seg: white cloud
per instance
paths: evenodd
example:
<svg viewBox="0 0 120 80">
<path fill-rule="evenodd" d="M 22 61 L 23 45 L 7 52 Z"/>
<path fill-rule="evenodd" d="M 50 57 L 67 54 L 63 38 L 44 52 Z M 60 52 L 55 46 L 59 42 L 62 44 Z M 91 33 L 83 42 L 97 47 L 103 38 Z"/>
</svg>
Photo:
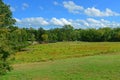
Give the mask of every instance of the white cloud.
<svg viewBox="0 0 120 80">
<path fill-rule="evenodd" d="M 59 19 L 55 18 L 52 18 L 50 21 L 51 25 L 59 26 L 63 26 L 69 24 L 71 24 L 69 21 L 64 18 Z"/>
<path fill-rule="evenodd" d="M 84 20 L 82 19 L 72 20 L 68 20 L 73 24 L 70 24 L 76 28 L 95 28 L 108 27 L 116 27 L 120 26 L 120 23 L 106 20 L 104 19 L 97 20 L 92 18 L 88 18 Z"/>
<path fill-rule="evenodd" d="M 87 22 L 95 24 L 99 24 L 101 22 L 98 20 L 96 20 L 92 18 L 87 18 Z"/>
<path fill-rule="evenodd" d="M 94 8 L 96 7 L 91 7 L 93 8 L 88 8 L 84 10 L 84 13 L 89 16 L 98 17 L 113 16 L 120 16 L 120 14 L 115 12 L 110 9 L 108 9 L 107 7 L 105 11 L 99 11 L 101 10 Z"/>
<path fill-rule="evenodd" d="M 16 24 L 19 26 L 23 27 L 27 27 L 25 26 L 30 27 L 35 27 L 46 26 L 50 24 L 43 18 L 41 17 L 32 17 L 30 18 L 24 18 L 20 20 L 20 19 L 15 18 L 17 22 Z"/>
<path fill-rule="evenodd" d="M 92 18 L 87 18 L 87 20 L 86 20 L 90 27 L 96 28 L 105 27 L 109 26 L 110 22 L 106 20 L 102 19 L 98 20 L 96 20 Z"/>
<path fill-rule="evenodd" d="M 108 27 L 116 27 L 120 26 L 120 23 L 112 21 L 110 21 L 103 19 L 99 19 L 99 20 L 92 18 L 89 18 L 85 19 L 75 19 L 77 20 L 70 19 L 66 20 L 71 23 L 72 26 L 74 26 L 74 28 L 95 28 Z"/>
<path fill-rule="evenodd" d="M 67 10 L 71 13 L 78 14 L 82 13 L 88 16 L 97 17 L 103 17 L 116 16 L 120 16 L 120 13 L 115 12 L 108 8 L 107 8 L 103 11 L 100 10 L 94 7 L 89 8 L 85 8 L 82 6 L 76 4 L 72 1 L 64 1 L 63 3 L 63 7 L 67 9 L 69 9 Z M 57 4 L 56 1 L 55 4 Z"/>
<path fill-rule="evenodd" d="M 20 26 L 21 27 L 38 27 L 45 26 L 43 27 L 48 26 L 62 26 L 66 25 L 71 24 L 67 19 L 63 18 L 58 19 L 56 18 L 52 18 L 48 20 L 49 19 L 45 19 L 41 17 L 33 17 L 29 18 L 25 18 L 21 19 L 15 18 L 17 22 L 16 25 Z"/>
<path fill-rule="evenodd" d="M 69 12 L 76 14 L 80 13 L 84 8 L 81 6 L 77 5 L 72 1 L 64 1 L 63 4 L 64 8 L 68 9 Z"/>
<path fill-rule="evenodd" d="M 20 19 L 15 18 L 17 22 L 16 25 L 20 26 L 21 27 L 32 27 L 36 28 L 43 27 L 50 27 L 48 28 L 58 27 L 66 25 L 70 25 L 69 24 L 73 26 L 75 27 L 73 28 L 93 28 L 108 27 L 116 27 L 120 26 L 120 23 L 112 21 L 104 20 L 106 19 L 101 19 L 97 20 L 92 18 L 82 19 L 75 19 L 77 20 L 70 19 L 61 18 L 59 19 L 55 18 L 55 17 L 50 19 L 46 19 L 42 17 L 34 17 L 30 18 L 26 18 Z"/>
<path fill-rule="evenodd" d="M 29 6 L 29 4 L 25 3 L 23 3 L 22 6 L 22 10 L 24 10 L 28 8 Z"/>
</svg>

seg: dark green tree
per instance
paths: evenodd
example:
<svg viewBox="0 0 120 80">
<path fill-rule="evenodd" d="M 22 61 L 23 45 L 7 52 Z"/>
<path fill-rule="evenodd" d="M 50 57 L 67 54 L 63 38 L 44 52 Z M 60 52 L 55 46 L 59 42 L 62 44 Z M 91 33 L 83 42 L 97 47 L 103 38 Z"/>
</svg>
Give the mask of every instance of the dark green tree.
<svg viewBox="0 0 120 80">
<path fill-rule="evenodd" d="M 42 36 L 42 41 L 46 43 L 47 41 L 48 43 L 48 34 L 42 34 L 41 38 Z"/>
<path fill-rule="evenodd" d="M 14 27 L 14 30 L 12 26 L 14 25 L 15 21 L 16 20 L 12 18 L 12 12 L 10 10 L 10 6 L 5 4 L 2 0 L 0 0 L 0 75 L 7 73 L 6 72 L 11 70 L 11 68 L 8 62 L 8 60 L 9 56 L 14 52 L 13 46 L 14 47 L 12 44 L 13 43 L 15 43 L 13 42 L 17 40 L 13 38 L 15 40 L 10 39 L 11 34 L 15 29 Z"/>
<path fill-rule="evenodd" d="M 72 39 L 74 32 L 73 34 L 74 29 L 73 26 L 69 25 L 64 25 L 62 29 L 65 42 L 66 41 L 72 41 Z"/>
<path fill-rule="evenodd" d="M 49 42 L 54 42 L 58 41 L 57 30 L 55 29 L 52 29 L 48 30 L 48 38 Z"/>
<path fill-rule="evenodd" d="M 12 18 L 12 12 L 10 10 L 10 6 L 5 4 L 4 3 L 2 0 L 0 0 L 0 27 L 8 27 L 13 25 L 14 23 L 15 25 L 15 19 Z"/>
<path fill-rule="evenodd" d="M 7 37 L 10 33 L 9 34 L 8 29 L 0 29 L 0 75 L 7 73 L 6 72 L 11 70 L 11 69 L 10 65 L 9 65 L 7 60 L 10 55 L 11 55 L 12 51 L 12 46 L 10 44 L 10 39 L 9 41 Z"/>
<path fill-rule="evenodd" d="M 112 28 L 106 27 L 104 28 L 100 28 L 99 30 L 101 34 L 101 40 L 104 41 L 110 41 L 111 37 L 111 34 Z"/>
<path fill-rule="evenodd" d="M 42 42 L 43 40 L 42 35 L 45 34 L 46 34 L 46 30 L 42 29 L 44 28 L 39 28 L 38 31 L 37 40 L 38 42 Z"/>
<path fill-rule="evenodd" d="M 120 28 L 113 28 L 115 29 L 111 30 L 111 37 L 110 41 L 120 41 Z"/>
</svg>

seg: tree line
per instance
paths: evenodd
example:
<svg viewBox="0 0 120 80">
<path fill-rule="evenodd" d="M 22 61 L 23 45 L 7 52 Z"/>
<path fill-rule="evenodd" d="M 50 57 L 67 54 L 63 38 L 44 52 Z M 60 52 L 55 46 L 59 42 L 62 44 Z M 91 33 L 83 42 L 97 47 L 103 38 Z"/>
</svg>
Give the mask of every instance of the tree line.
<svg viewBox="0 0 120 80">
<path fill-rule="evenodd" d="M 57 28 L 46 30 L 42 28 L 36 29 L 38 30 L 31 28 L 23 28 L 26 32 L 28 36 L 27 35 L 27 40 L 30 41 L 36 41 L 41 43 L 42 42 L 46 42 L 50 43 L 53 42 L 68 41 L 80 41 L 95 42 L 103 42 L 107 41 L 112 42 L 120 41 L 120 29 L 119 27 L 115 28 L 106 27 L 97 29 L 93 28 L 81 29 L 76 29 L 72 26 L 70 25 L 66 25 L 61 28 Z"/>
</svg>

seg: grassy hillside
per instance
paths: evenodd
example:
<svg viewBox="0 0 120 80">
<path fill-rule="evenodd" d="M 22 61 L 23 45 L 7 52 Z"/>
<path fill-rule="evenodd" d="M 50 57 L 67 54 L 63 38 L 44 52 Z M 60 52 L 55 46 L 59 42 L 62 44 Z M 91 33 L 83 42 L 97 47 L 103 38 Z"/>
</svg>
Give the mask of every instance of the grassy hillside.
<svg viewBox="0 0 120 80">
<path fill-rule="evenodd" d="M 120 42 L 98 42 L 100 43 L 96 42 L 90 42 L 92 43 L 88 42 L 59 42 L 59 43 L 43 44 L 34 45 L 27 47 L 27 51 L 18 52 L 15 56 L 16 60 L 15 59 L 14 63 L 21 63 L 26 62 L 24 63 L 31 62 L 36 62 L 45 61 L 52 60 L 61 59 L 75 57 L 89 56 L 91 55 L 106 54 L 119 53 L 120 51 Z"/>
<path fill-rule="evenodd" d="M 116 54 L 112 55 L 106 54 L 108 55 L 100 55 L 92 56 L 77 58 L 73 58 L 58 60 L 45 62 L 29 63 L 19 64 L 15 64 L 14 67 L 15 69 L 11 72 L 10 72 L 6 75 L 0 78 L 0 80 L 119 80 L 120 78 L 120 54 Z"/>
</svg>

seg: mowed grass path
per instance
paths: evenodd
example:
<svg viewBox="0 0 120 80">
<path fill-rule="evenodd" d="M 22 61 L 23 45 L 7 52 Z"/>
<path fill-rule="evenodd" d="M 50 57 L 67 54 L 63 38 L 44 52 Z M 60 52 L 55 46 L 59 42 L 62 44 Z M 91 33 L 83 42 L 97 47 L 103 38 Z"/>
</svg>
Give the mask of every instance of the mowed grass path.
<svg viewBox="0 0 120 80">
<path fill-rule="evenodd" d="M 46 61 L 60 59 L 68 58 L 77 57 L 90 56 L 92 55 L 107 54 L 119 53 L 120 51 L 120 42 L 58 42 L 58 43 L 42 44 L 34 45 L 27 47 L 27 50 L 29 51 L 24 51 L 16 53 L 15 58 L 16 58 L 14 62 L 15 63 L 22 63 L 35 62 Z"/>
<path fill-rule="evenodd" d="M 108 55 L 103 55 L 89 56 L 78 58 L 71 58 L 58 60 L 45 62 L 28 63 L 20 64 L 14 64 L 14 70 L 6 75 L 1 77 L 0 80 L 120 80 L 120 54 L 116 54 L 112 55 L 106 54 Z"/>
</svg>

